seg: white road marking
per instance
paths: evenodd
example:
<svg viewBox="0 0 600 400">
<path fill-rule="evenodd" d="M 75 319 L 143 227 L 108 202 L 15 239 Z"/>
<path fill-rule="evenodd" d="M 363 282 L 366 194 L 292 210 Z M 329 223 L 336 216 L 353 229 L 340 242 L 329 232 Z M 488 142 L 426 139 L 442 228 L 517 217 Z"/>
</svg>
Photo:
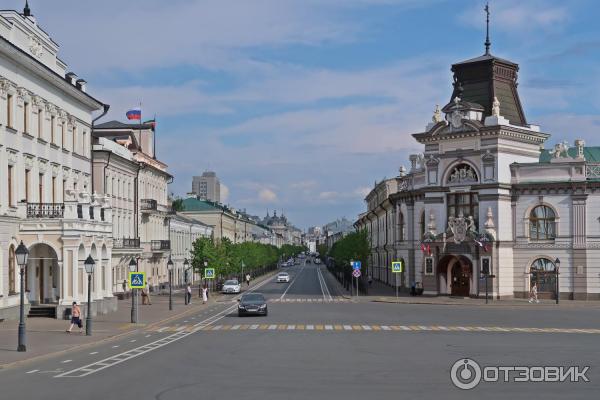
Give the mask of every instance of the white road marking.
<svg viewBox="0 0 600 400">
<path fill-rule="evenodd" d="M 149 334 L 144 337 L 147 338 L 151 337 L 151 335 Z"/>
<path fill-rule="evenodd" d="M 138 340 L 135 339 L 133 339 L 129 341 L 131 342 L 129 343 L 134 343 Z"/>
<path fill-rule="evenodd" d="M 282 299 L 282 301 L 289 290 L 293 285 L 298 278 L 302 273 L 305 267 L 305 265 L 302 265 L 301 269 L 299 270 L 297 274 L 292 281 L 288 286 L 281 296 L 280 299 Z"/>
<path fill-rule="evenodd" d="M 31 374 L 36 372 L 40 370 L 39 369 L 36 369 L 26 372 L 26 374 Z"/>
<path fill-rule="evenodd" d="M 112 348 L 118 348 L 119 346 L 120 345 L 116 345 L 112 346 Z"/>
<path fill-rule="evenodd" d="M 96 350 L 95 352 L 91 352 L 88 354 L 93 355 L 98 354 L 98 353 Z"/>
<path fill-rule="evenodd" d="M 391 330 L 391 328 L 389 326 L 383 325 L 382 324 L 381 329 L 387 331 Z"/>
<path fill-rule="evenodd" d="M 348 325 L 343 325 L 344 330 L 352 331 L 350 330 L 352 330 L 352 326 Z"/>
<path fill-rule="evenodd" d="M 306 330 L 314 330 L 314 325 L 307 325 L 306 328 Z"/>
<path fill-rule="evenodd" d="M 325 325 L 325 330 L 333 330 L 333 326 L 331 325 Z"/>
<path fill-rule="evenodd" d="M 255 324 L 251 325 L 250 328 L 251 330 L 255 330 L 258 329 L 259 325 Z"/>
<path fill-rule="evenodd" d="M 325 279 L 322 274 L 320 267 L 317 267 L 316 272 L 317 270 L 317 275 L 324 300 L 332 301 L 333 299 L 327 286 Z"/>
<path fill-rule="evenodd" d="M 66 360 L 65 360 L 60 363 L 63 363 L 65 364 L 71 362 L 73 361 L 70 359 Z"/>
</svg>

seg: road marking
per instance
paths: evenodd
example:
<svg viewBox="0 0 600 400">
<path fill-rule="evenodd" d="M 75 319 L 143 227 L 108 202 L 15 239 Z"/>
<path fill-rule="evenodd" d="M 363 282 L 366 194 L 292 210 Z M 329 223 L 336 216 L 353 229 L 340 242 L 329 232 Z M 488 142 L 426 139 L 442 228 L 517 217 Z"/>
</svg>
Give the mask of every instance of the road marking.
<svg viewBox="0 0 600 400">
<path fill-rule="evenodd" d="M 317 276 L 320 286 L 320 288 L 322 292 L 323 300 L 326 301 L 333 301 L 333 299 L 328 288 L 324 278 L 321 271 L 320 267 L 315 268 L 317 272 Z"/>
<path fill-rule="evenodd" d="M 325 330 L 333 330 L 333 326 L 331 325 L 325 325 Z"/>
<path fill-rule="evenodd" d="M 300 270 L 289 285 L 288 286 L 281 296 L 280 298 L 282 301 L 289 290 L 293 285 L 298 278 L 302 273 L 305 267 L 305 265 L 303 265 Z"/>
<path fill-rule="evenodd" d="M 138 340 L 135 339 L 133 339 L 129 341 L 131 342 L 129 343 L 134 343 Z"/>
<path fill-rule="evenodd" d="M 112 346 L 112 348 L 116 348 L 121 347 L 119 345 L 116 345 Z"/>
<path fill-rule="evenodd" d="M 31 374 L 36 372 L 40 370 L 39 369 L 36 369 L 26 372 L 26 374 Z"/>
<path fill-rule="evenodd" d="M 148 338 L 152 336 L 149 334 L 144 336 L 146 337 L 144 338 Z"/>
<path fill-rule="evenodd" d="M 97 351 L 96 351 L 88 353 L 91 355 L 99 354 L 98 353 Z"/>
<path fill-rule="evenodd" d="M 277 325 L 269 325 L 268 329 L 271 330 L 275 330 L 277 329 Z"/>
<path fill-rule="evenodd" d="M 314 330 L 314 325 L 307 325 L 306 328 L 308 330 Z"/>
<path fill-rule="evenodd" d="M 64 363 L 64 364 L 72 362 L 72 360 L 70 359 L 66 360 L 65 360 L 60 363 Z"/>
</svg>

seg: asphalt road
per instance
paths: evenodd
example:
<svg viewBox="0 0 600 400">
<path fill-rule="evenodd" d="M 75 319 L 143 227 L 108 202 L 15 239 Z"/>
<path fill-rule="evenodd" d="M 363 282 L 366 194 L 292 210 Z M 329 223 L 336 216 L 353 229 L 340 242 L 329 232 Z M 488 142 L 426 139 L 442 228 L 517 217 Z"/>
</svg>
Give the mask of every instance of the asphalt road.
<svg viewBox="0 0 600 400">
<path fill-rule="evenodd" d="M 274 278 L 252 289 L 263 294 L 270 300 L 268 317 L 237 317 L 235 297 L 214 305 L 206 311 L 151 330 L 142 330 L 119 340 L 101 344 L 81 352 L 53 358 L 0 372 L 1 398 L 60 399 L 75 397 L 90 399 L 217 399 L 230 398 L 253 399 L 339 399 L 442 398 L 446 399 L 595 398 L 600 391 L 600 308 L 593 307 L 560 309 L 527 307 L 440 306 L 354 302 L 341 296 L 334 281 L 323 266 L 311 264 L 285 268 L 291 275 L 290 283 L 276 283 Z M 473 390 L 461 390 L 453 386 L 450 376 L 452 364 L 466 356 L 486 366 L 589 366 L 587 383 L 554 383 L 482 382 Z"/>
</svg>

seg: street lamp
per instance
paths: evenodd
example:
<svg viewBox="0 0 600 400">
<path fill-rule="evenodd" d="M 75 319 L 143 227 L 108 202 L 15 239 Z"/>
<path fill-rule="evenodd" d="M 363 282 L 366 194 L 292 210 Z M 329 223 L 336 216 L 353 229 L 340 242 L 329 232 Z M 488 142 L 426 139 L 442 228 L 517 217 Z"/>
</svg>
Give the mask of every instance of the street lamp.
<svg viewBox="0 0 600 400">
<path fill-rule="evenodd" d="M 206 270 L 207 266 L 208 268 L 208 263 L 207 259 L 204 259 L 203 263 Z M 206 271 L 203 272 L 204 280 L 204 285 L 206 285 Z M 200 284 L 199 286 L 199 292 L 201 298 L 202 296 L 202 289 Z"/>
<path fill-rule="evenodd" d="M 188 274 L 189 262 L 187 258 L 185 258 L 183 263 L 184 271 L 185 291 L 185 305 L 188 305 L 188 293 L 187 289 L 188 283 Z"/>
<path fill-rule="evenodd" d="M 88 275 L 88 299 L 86 321 L 86 336 L 91 336 L 92 332 L 91 306 L 91 289 L 92 275 L 94 271 L 95 263 L 94 259 L 89 254 L 84 263 L 85 270 Z"/>
<path fill-rule="evenodd" d="M 556 304 L 559 304 L 560 291 L 559 290 L 559 274 L 560 262 L 559 258 L 556 258 L 555 263 L 556 284 Z"/>
<path fill-rule="evenodd" d="M 131 310 L 131 323 L 137 323 L 137 291 L 133 288 L 131 288 L 132 305 Z M 137 263 L 135 258 L 131 258 L 129 265 L 129 268 L 130 272 L 136 272 L 137 268 Z"/>
<path fill-rule="evenodd" d="M 17 263 L 20 268 L 20 320 L 18 328 L 18 345 L 17 352 L 26 352 L 26 334 L 24 316 L 24 277 L 25 269 L 27 264 L 29 252 L 26 246 L 21 242 L 15 252 Z"/>
<path fill-rule="evenodd" d="M 167 268 L 169 272 L 169 310 L 173 310 L 172 297 L 172 277 L 173 263 L 170 255 L 167 264 Z"/>
</svg>

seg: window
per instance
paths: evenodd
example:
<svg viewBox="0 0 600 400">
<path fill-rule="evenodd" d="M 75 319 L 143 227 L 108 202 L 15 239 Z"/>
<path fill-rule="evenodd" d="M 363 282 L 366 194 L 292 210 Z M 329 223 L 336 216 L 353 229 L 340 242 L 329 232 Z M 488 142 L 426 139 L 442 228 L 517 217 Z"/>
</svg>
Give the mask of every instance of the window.
<svg viewBox="0 0 600 400">
<path fill-rule="evenodd" d="M 53 176 L 52 179 L 52 203 L 56 203 L 56 177 Z"/>
<path fill-rule="evenodd" d="M 28 203 L 30 200 L 29 186 L 30 182 L 30 170 L 25 170 L 25 198 Z"/>
<path fill-rule="evenodd" d="M 83 138 L 82 149 L 82 155 L 83 155 L 87 157 L 87 132 L 85 131 L 83 131 L 82 138 Z"/>
<path fill-rule="evenodd" d="M 426 257 L 425 260 L 425 275 L 432 275 L 434 274 L 433 265 L 433 257 Z"/>
<path fill-rule="evenodd" d="M 43 203 L 44 201 L 44 184 L 43 186 L 44 180 L 44 175 L 40 173 L 39 175 L 38 188 L 39 193 L 38 194 L 38 201 L 39 203 Z"/>
<path fill-rule="evenodd" d="M 12 128 L 13 126 L 13 97 L 10 93 L 7 96 L 7 126 Z"/>
<path fill-rule="evenodd" d="M 37 117 L 38 115 L 38 128 L 37 126 L 38 132 L 38 138 L 42 138 L 43 140 L 43 112 L 41 108 L 38 110 Z"/>
<path fill-rule="evenodd" d="M 50 126 L 51 136 L 51 143 L 56 144 L 55 131 L 55 116 L 51 116 Z"/>
<path fill-rule="evenodd" d="M 61 145 L 65 150 L 66 148 L 66 131 L 64 122 L 62 123 L 61 124 Z"/>
<path fill-rule="evenodd" d="M 531 240 L 553 240 L 556 236 L 556 219 L 554 211 L 549 206 L 540 205 L 533 209 L 529 217 L 529 231 Z"/>
<path fill-rule="evenodd" d="M 8 178 L 8 206 L 10 207 L 14 206 L 13 189 L 13 166 L 9 165 L 8 168 L 8 174 L 7 172 Z"/>
<path fill-rule="evenodd" d="M 76 138 L 77 134 L 77 129 L 74 125 L 73 127 L 72 132 L 72 151 L 73 153 L 77 153 L 77 147 L 76 149 L 77 142 Z"/>
<path fill-rule="evenodd" d="M 66 197 L 67 184 L 67 180 L 65 179 L 63 179 L 62 182 L 63 198 L 62 196 L 63 203 Z"/>
<path fill-rule="evenodd" d="M 23 132 L 28 133 L 29 133 L 29 103 L 27 102 L 24 103 L 23 112 L 23 124 L 24 122 L 23 128 Z"/>
<path fill-rule="evenodd" d="M 533 287 L 533 283 L 537 284 L 537 288 L 538 292 L 556 292 L 556 271 L 554 262 L 546 258 L 539 258 L 533 262 L 530 268 L 530 288 Z"/>
<path fill-rule="evenodd" d="M 425 234 L 425 230 L 426 226 L 425 221 L 425 211 L 423 210 L 420 217 L 420 223 L 419 221 L 420 227 L 420 238 L 424 238 L 423 237 Z"/>
<path fill-rule="evenodd" d="M 466 217 L 470 216 L 474 218 L 476 228 L 477 228 L 479 211 L 478 204 L 478 193 L 450 193 L 447 198 L 447 216 L 456 218 L 461 216 Z"/>
<path fill-rule="evenodd" d="M 13 295 L 17 292 L 16 291 L 15 285 L 16 281 L 15 254 L 15 250 L 13 245 L 12 244 L 9 248 L 9 295 Z"/>
</svg>

